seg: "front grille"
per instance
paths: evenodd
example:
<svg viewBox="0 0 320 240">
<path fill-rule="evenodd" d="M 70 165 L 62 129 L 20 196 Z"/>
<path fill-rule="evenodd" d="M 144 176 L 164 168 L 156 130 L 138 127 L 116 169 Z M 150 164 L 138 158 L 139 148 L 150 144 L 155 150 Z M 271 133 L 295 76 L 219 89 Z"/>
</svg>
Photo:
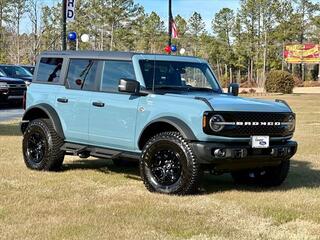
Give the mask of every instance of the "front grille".
<svg viewBox="0 0 320 240">
<path fill-rule="evenodd" d="M 27 89 L 22 87 L 20 88 L 9 88 L 9 95 L 18 96 L 22 96 L 26 90 Z"/>
<path fill-rule="evenodd" d="M 272 137 L 282 137 L 292 135 L 292 132 L 289 131 L 287 126 L 282 125 L 272 126 L 259 124 L 258 126 L 251 125 L 249 126 L 241 125 L 243 126 L 232 125 L 224 126 L 223 130 L 219 132 L 213 132 L 209 126 L 203 129 L 207 134 L 223 136 L 230 137 L 249 137 L 255 135 L 266 135 Z M 293 115 L 292 113 L 282 113 L 260 112 L 211 112 L 207 114 L 207 118 L 210 119 L 212 115 L 218 114 L 222 116 L 226 122 L 262 122 L 278 122 L 282 123 L 287 121 L 288 123 L 289 117 Z"/>
</svg>

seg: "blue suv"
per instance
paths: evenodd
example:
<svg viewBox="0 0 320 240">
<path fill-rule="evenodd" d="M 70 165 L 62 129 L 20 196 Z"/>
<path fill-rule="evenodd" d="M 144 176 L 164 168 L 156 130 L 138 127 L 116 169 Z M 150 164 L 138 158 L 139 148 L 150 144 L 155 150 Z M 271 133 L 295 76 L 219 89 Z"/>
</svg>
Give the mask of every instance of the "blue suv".
<svg viewBox="0 0 320 240">
<path fill-rule="evenodd" d="M 149 191 L 171 194 L 188 194 L 194 192 L 198 187 L 201 174 L 206 169 L 216 174 L 231 173 L 237 183 L 250 183 L 268 186 L 280 185 L 285 179 L 289 171 L 290 159 L 297 151 L 297 143 L 291 140 L 295 129 L 295 115 L 287 104 L 282 100 L 267 101 L 238 97 L 238 84 L 230 84 L 228 93 L 224 93 L 213 71 L 207 62 L 200 58 L 123 52 L 88 52 L 66 51 L 64 52 L 44 52 L 39 56 L 32 83 L 27 92 L 26 101 L 26 110 L 22 120 L 21 128 L 23 135 L 23 155 L 27 167 L 37 170 L 58 170 L 62 165 L 65 155 L 71 154 L 86 158 L 90 156 L 112 159 L 116 162 L 125 159 L 139 160 L 140 166 L 140 173 L 146 187 Z"/>
</svg>

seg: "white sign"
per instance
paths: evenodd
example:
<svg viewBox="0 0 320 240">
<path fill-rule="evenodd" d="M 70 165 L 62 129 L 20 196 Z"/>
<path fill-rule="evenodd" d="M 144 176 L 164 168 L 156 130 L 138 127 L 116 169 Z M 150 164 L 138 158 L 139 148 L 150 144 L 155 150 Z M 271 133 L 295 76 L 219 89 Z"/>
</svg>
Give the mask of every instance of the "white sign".
<svg viewBox="0 0 320 240">
<path fill-rule="evenodd" d="M 75 10 L 76 0 L 66 0 L 66 18 L 67 22 L 71 22 L 75 20 Z"/>
<path fill-rule="evenodd" d="M 252 148 L 269 148 L 269 136 L 252 136 L 251 139 Z"/>
</svg>

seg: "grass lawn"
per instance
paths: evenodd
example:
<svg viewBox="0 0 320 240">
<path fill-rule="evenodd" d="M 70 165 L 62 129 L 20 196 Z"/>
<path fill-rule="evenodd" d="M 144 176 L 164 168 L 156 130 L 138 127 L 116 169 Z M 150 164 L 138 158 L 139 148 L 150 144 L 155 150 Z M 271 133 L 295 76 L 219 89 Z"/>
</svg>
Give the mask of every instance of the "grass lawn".
<svg viewBox="0 0 320 240">
<path fill-rule="evenodd" d="M 292 161 L 292 166 L 288 179 L 281 187 L 268 189 L 250 187 L 234 186 L 230 175 L 217 176 L 205 175 L 203 181 L 204 192 L 198 195 L 183 197 L 162 195 L 149 193 L 144 187 L 136 168 L 120 169 L 112 165 L 111 161 L 96 159 L 82 160 L 77 157 L 65 157 L 63 171 L 54 173 L 31 171 L 24 166 L 21 150 L 21 139 L 17 121 L 0 124 L 0 239 L 149 239 L 293 239 L 320 239 L 320 94 L 308 95 L 296 94 L 276 97 L 287 100 L 297 114 L 297 130 L 294 138 L 299 142 L 299 149 Z"/>
</svg>

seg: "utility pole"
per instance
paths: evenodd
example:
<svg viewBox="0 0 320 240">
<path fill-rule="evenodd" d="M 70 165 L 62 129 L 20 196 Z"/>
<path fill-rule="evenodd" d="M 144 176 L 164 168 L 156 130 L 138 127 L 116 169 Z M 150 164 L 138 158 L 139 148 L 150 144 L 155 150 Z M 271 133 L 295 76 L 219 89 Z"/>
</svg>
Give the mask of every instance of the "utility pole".
<svg viewBox="0 0 320 240">
<path fill-rule="evenodd" d="M 67 4 L 67 0 L 61 0 L 63 1 L 62 4 L 62 30 L 61 35 L 62 45 L 62 49 L 64 52 L 67 48 L 66 35 L 67 35 L 66 30 L 66 12 Z"/>
</svg>

